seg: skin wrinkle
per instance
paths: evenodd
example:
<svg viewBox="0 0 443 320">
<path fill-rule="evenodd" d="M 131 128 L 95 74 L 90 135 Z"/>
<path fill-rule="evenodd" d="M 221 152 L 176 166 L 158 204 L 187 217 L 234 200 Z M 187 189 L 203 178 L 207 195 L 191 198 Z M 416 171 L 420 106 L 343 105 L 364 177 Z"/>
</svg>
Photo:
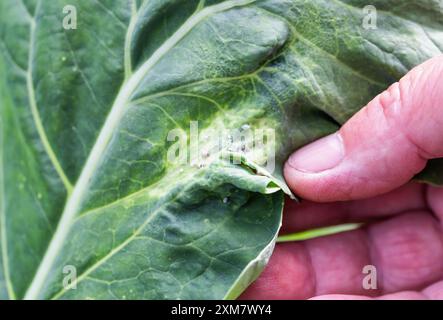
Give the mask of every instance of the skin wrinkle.
<svg viewBox="0 0 443 320">
<path fill-rule="evenodd" d="M 362 229 L 365 234 L 365 245 L 367 249 L 368 258 L 370 262 L 370 264 L 374 265 L 376 268 L 376 254 L 375 249 L 371 242 L 369 230 L 367 227 Z M 374 296 L 381 293 L 381 290 L 379 286 L 380 280 L 383 280 L 383 273 L 377 272 L 377 288 L 376 290 L 372 290 L 368 291 L 371 293 L 374 292 Z"/>
<path fill-rule="evenodd" d="M 405 138 L 406 142 L 416 150 L 416 151 L 410 154 L 417 154 L 424 163 L 422 167 L 418 168 L 416 173 L 422 171 L 428 159 L 430 158 L 426 152 L 420 148 L 403 128 L 403 126 L 398 122 L 399 118 L 399 114 L 409 109 L 406 105 L 406 99 L 402 96 L 406 95 L 407 90 L 403 89 L 402 82 L 410 83 L 410 77 L 407 76 L 399 82 L 392 85 L 384 92 L 376 97 L 375 100 L 366 107 L 368 110 L 380 108 L 384 117 L 386 125 L 386 130 L 390 132 L 395 128 L 399 129 L 398 133 Z M 389 163 L 387 159 L 383 159 L 386 168 L 390 167 Z M 367 116 L 368 120 L 372 118 L 368 111 Z"/>
<path fill-rule="evenodd" d="M 405 136 L 417 149 L 420 156 L 426 160 L 440 157 L 443 155 L 441 150 L 435 151 L 426 149 L 433 149 L 432 138 L 424 136 L 422 131 L 413 125 L 429 120 L 433 121 L 433 117 L 429 117 L 424 115 L 438 112 L 439 91 L 437 86 L 442 83 L 439 80 L 443 74 L 443 67 L 439 73 L 440 63 L 428 64 L 426 69 L 422 64 L 415 68 L 399 82 L 399 90 L 402 97 L 404 108 L 406 111 L 406 116 L 402 117 L 398 117 L 397 128 L 406 135 Z M 436 79 L 433 84 L 427 79 Z M 439 59 L 443 61 L 443 55 Z M 420 102 L 415 100 L 420 98 Z M 420 109 L 416 106 L 422 106 Z M 419 97 L 416 93 L 420 93 Z M 420 117 L 418 121 L 416 117 Z M 438 116 L 434 118 L 440 119 Z M 412 125 L 408 125 L 411 121 Z"/>
<path fill-rule="evenodd" d="M 415 153 L 424 163 L 423 167 L 429 159 L 436 157 L 428 152 L 423 148 L 414 140 L 408 131 L 406 126 L 406 128 L 397 120 L 400 120 L 399 114 L 404 110 L 403 112 L 407 112 L 412 109 L 408 105 L 408 99 L 404 97 L 408 92 L 412 92 L 410 88 L 411 88 L 411 84 L 410 77 L 404 77 L 400 82 L 393 85 L 388 91 L 395 91 L 394 95 L 395 103 L 390 102 L 389 104 L 384 105 L 382 98 L 380 100 L 383 110 L 389 109 L 393 109 L 393 106 L 399 106 L 398 109 L 400 110 L 395 110 L 393 115 L 391 112 L 384 112 L 385 116 L 389 119 L 391 119 L 394 123 L 393 127 L 398 128 L 400 132 L 411 146 L 416 149 Z M 424 169 L 420 168 L 417 172 L 417 173 Z"/>
<path fill-rule="evenodd" d="M 315 269 L 313 265 L 312 255 L 311 254 L 307 247 L 307 243 L 305 241 L 302 245 L 305 254 L 308 260 L 308 267 L 309 271 L 312 276 L 312 280 L 313 294 L 314 296 L 317 295 L 317 288 L 318 290 L 317 281 L 317 277 Z"/>
<path fill-rule="evenodd" d="M 378 256 L 379 254 L 378 249 L 372 242 L 372 234 L 369 229 L 366 229 L 368 247 L 369 249 L 369 255 L 371 259 L 371 262 L 376 268 L 380 259 Z M 384 283 L 384 276 L 383 272 L 377 272 L 377 278 L 378 286 L 380 286 L 380 283 Z"/>
<path fill-rule="evenodd" d="M 432 97 L 433 102 L 434 101 L 437 101 L 439 92 L 439 88 L 437 86 L 441 83 L 438 81 L 436 81 L 433 83 L 428 84 L 428 85 L 432 86 L 431 92 L 435 93 L 434 94 Z M 435 78 L 439 79 L 442 79 L 443 77 L 443 68 L 439 69 L 441 70 L 433 71 L 436 73 L 439 71 L 438 76 Z M 443 122 L 443 120 L 439 120 L 440 124 L 442 124 Z M 438 67 L 434 65 L 432 68 L 435 69 Z M 435 120 L 434 118 L 433 120 Z"/>
<path fill-rule="evenodd" d="M 432 225 L 431 226 L 434 231 L 435 231 L 435 235 L 441 239 L 441 232 L 436 224 L 436 222 L 433 217 L 431 217 L 427 216 L 429 221 Z M 439 277 L 437 273 L 432 273 L 434 276 L 435 280 L 438 280 L 442 278 L 443 274 L 443 269 L 442 271 L 441 269 Z M 427 285 L 426 283 L 417 285 L 418 290 L 419 289 L 423 289 L 423 287 Z M 423 266 L 419 269 L 429 269 L 429 267 L 427 266 Z M 440 248 L 443 247 L 443 243 L 441 240 L 440 243 Z M 430 284 L 432 280 L 428 280 L 429 283 L 427 284 Z M 417 259 L 417 261 L 420 261 L 422 259 Z M 435 276 L 436 274 L 437 276 L 437 277 Z"/>
<path fill-rule="evenodd" d="M 441 208 L 443 208 L 443 201 L 438 199 L 443 199 L 442 195 L 435 191 L 438 190 L 429 186 L 426 191 L 426 197 L 428 206 L 432 211 L 434 215 L 442 225 L 442 229 L 443 227 L 443 209 L 440 213 L 439 210 L 439 204 L 442 204 Z"/>
<path fill-rule="evenodd" d="M 391 243 L 395 246 L 400 246 L 394 255 L 387 256 L 381 253 L 383 248 L 376 245 L 376 235 L 374 234 L 375 230 L 369 230 L 368 235 L 373 258 L 372 263 L 376 266 L 382 266 L 378 269 L 384 270 L 383 265 L 390 264 L 402 257 L 407 258 L 412 254 L 417 258 L 421 255 L 419 251 L 409 251 L 410 247 L 409 242 L 406 238 L 407 233 L 404 234 L 402 238 L 394 239 L 397 242 Z M 392 293 L 396 291 L 394 288 L 399 286 L 398 285 L 399 278 L 391 278 L 381 272 L 378 276 L 379 280 L 381 280 L 381 287 L 383 294 Z M 395 276 L 399 274 L 404 276 L 410 272 L 406 273 L 404 272 L 410 268 L 414 269 L 417 274 L 425 267 L 420 266 L 421 259 L 414 259 L 418 265 L 416 266 L 404 266 L 407 268 L 396 270 Z M 409 286 L 409 289 L 418 290 L 423 288 L 427 283 L 419 285 Z M 391 276 L 393 276 L 394 269 L 390 270 Z M 412 277 L 413 280 L 416 276 L 415 274 Z M 409 214 L 414 216 L 413 212 Z M 406 278 L 402 280 L 409 281 Z M 415 240 L 420 241 L 420 238 Z M 415 215 L 417 218 L 418 213 Z M 399 219 L 398 217 L 393 219 Z M 415 235 L 413 233 L 409 235 Z M 391 266 L 392 269 L 394 266 Z"/>
<path fill-rule="evenodd" d="M 367 261 L 368 261 L 367 265 L 372 264 L 370 265 L 375 265 L 375 260 L 373 254 L 369 237 L 368 228 L 369 227 L 365 227 L 361 229 L 361 231 L 364 239 L 363 244 L 365 246 L 366 250 Z M 369 296 L 375 296 L 380 295 L 380 289 L 377 282 L 377 289 L 373 290 L 373 289 L 369 290 L 365 289 L 365 292 L 369 293 Z M 362 277 L 361 281 L 363 281 L 366 274 L 362 274 L 361 277 Z M 380 276 L 378 273 L 378 277 L 377 281 L 378 282 L 380 278 Z M 361 266 L 361 270 L 363 270 L 364 266 Z"/>
<path fill-rule="evenodd" d="M 364 242 L 358 241 L 364 239 L 365 235 L 361 229 L 343 234 L 343 236 L 331 236 L 329 241 L 326 239 L 308 240 L 310 251 L 318 256 L 314 261 L 314 268 L 316 271 L 317 279 L 320 279 L 321 289 L 317 287 L 316 295 L 325 293 L 331 289 L 341 293 L 359 293 L 364 289 L 360 286 L 364 276 L 361 272 L 363 266 L 370 263 L 368 254 L 361 251 Z M 336 251 L 338 254 L 326 260 L 320 255 L 324 255 L 326 250 L 331 249 L 333 245 L 337 247 Z M 360 254 L 358 259 L 348 264 L 346 259 L 354 255 L 358 252 Z M 356 246 L 349 246 L 349 242 L 360 244 Z M 333 273 L 337 274 L 337 277 L 334 277 Z M 342 249 L 338 252 L 337 249 Z M 334 287 L 337 289 L 332 289 Z"/>
<path fill-rule="evenodd" d="M 433 211 L 432 205 L 431 207 L 429 196 L 431 188 L 429 185 L 423 184 L 422 183 L 421 196 L 422 200 L 425 205 L 424 210 L 427 211 L 438 221 L 440 220 L 434 209 Z"/>
</svg>

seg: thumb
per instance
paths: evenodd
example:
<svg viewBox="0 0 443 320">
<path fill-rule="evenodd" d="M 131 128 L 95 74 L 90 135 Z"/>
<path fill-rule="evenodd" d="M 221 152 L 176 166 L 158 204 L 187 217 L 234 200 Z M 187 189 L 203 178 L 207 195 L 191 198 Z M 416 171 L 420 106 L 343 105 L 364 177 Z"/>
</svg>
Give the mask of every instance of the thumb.
<svg viewBox="0 0 443 320">
<path fill-rule="evenodd" d="M 428 61 L 412 70 L 403 78 L 377 97 L 353 117 L 336 133 L 321 139 L 297 151 L 290 157 L 285 166 L 285 177 L 288 184 L 294 192 L 304 198 L 319 202 L 328 201 L 350 200 L 378 195 L 392 190 L 404 184 L 425 167 L 428 159 L 443 157 L 443 55 Z"/>
</svg>

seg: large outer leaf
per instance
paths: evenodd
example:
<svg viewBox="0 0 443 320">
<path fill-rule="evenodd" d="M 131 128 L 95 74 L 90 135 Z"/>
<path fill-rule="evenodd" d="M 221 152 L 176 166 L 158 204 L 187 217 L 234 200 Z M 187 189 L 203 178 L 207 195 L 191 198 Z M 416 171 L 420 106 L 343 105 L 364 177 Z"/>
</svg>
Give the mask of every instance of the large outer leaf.
<svg viewBox="0 0 443 320">
<path fill-rule="evenodd" d="M 235 298 L 258 274 L 267 260 L 280 224 L 283 197 L 276 186 L 281 185 L 281 164 L 290 151 L 334 130 L 373 97 L 416 65 L 443 51 L 443 10 L 441 0 L 399 1 L 371 1 L 379 9 L 378 30 L 361 29 L 364 1 L 354 0 L 233 0 L 229 1 L 167 0 L 126 1 L 102 0 L 1 0 L 0 5 L 0 210 L 1 238 L 0 298 Z M 254 128 L 275 128 L 277 132 L 277 169 L 274 175 L 257 175 L 253 169 L 263 159 L 246 157 L 242 166 L 218 161 L 201 168 L 186 166 L 180 168 L 166 161 L 168 131 L 177 128 L 188 130 L 190 121 L 199 121 L 200 130 L 234 128 L 247 124 Z M 78 9 L 78 30 L 62 29 L 63 7 L 69 3 Z M 63 268 L 68 265 L 76 266 L 78 275 L 77 290 L 67 290 L 62 286 Z M 438 175 L 427 173 L 428 181 Z"/>
</svg>

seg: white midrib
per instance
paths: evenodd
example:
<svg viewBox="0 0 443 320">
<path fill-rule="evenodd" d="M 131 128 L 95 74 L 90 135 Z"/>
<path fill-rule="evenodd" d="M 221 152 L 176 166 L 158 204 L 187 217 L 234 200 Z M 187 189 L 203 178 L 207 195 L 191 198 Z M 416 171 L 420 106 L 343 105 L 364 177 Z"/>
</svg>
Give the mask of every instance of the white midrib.
<svg viewBox="0 0 443 320">
<path fill-rule="evenodd" d="M 129 79 L 132 73 L 132 61 L 131 54 L 132 38 L 132 34 L 134 30 L 138 17 L 138 13 L 135 0 L 132 0 L 131 5 L 131 17 L 127 32 L 125 38 L 124 58 L 125 74 L 125 81 Z"/>
<path fill-rule="evenodd" d="M 228 10 L 235 7 L 247 5 L 257 0 L 232 0 L 205 8 L 193 15 L 167 40 L 163 44 L 124 84 L 119 93 L 103 126 L 74 188 L 67 202 L 55 232 L 33 279 L 23 299 L 31 300 L 39 298 L 39 294 L 61 249 L 71 227 L 73 221 L 80 208 L 85 192 L 88 188 L 92 178 L 109 143 L 113 134 L 126 110 L 131 97 L 145 76 L 159 60 L 163 57 L 185 36 L 191 31 L 193 27 L 211 15 Z"/>
</svg>

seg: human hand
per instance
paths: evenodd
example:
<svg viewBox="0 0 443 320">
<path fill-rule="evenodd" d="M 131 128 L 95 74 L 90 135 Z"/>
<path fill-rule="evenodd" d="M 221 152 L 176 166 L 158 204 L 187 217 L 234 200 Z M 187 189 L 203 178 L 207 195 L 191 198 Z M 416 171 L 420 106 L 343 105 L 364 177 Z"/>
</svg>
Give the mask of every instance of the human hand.
<svg viewBox="0 0 443 320">
<path fill-rule="evenodd" d="M 286 181 L 293 191 L 305 200 L 300 204 L 288 201 L 284 214 L 283 233 L 294 232 L 314 228 L 352 222 L 368 222 L 362 229 L 301 242 L 278 244 L 269 264 L 262 275 L 241 297 L 245 299 L 302 299 L 311 298 L 366 299 L 370 297 L 379 297 L 383 299 L 443 299 L 443 189 L 408 182 L 412 177 L 423 169 L 429 159 L 443 157 L 443 55 L 430 60 L 414 69 L 400 81 L 378 96 L 344 125 L 339 132 L 317 141 L 293 154 L 288 161 L 285 168 Z M 363 285 L 363 267 L 373 265 L 377 271 L 377 289 L 365 289 Z"/>
</svg>

